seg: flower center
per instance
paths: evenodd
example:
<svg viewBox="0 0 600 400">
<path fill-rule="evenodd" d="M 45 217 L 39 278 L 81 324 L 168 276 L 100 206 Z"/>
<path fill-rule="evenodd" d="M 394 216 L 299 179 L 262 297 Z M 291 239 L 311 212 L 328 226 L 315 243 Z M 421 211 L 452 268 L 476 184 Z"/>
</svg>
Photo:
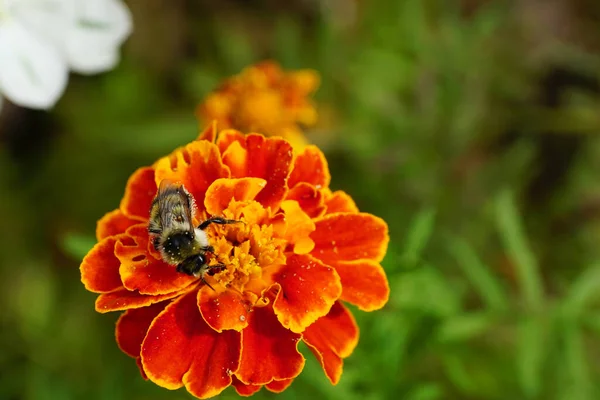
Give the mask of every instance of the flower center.
<svg viewBox="0 0 600 400">
<path fill-rule="evenodd" d="M 247 202 L 238 202 L 232 201 L 227 209 L 223 211 L 224 218 L 237 220 L 241 223 L 222 226 L 211 225 L 212 229 L 207 231 L 210 243 L 214 248 L 214 257 L 210 260 L 209 265 L 224 264 L 225 269 L 211 277 L 223 287 L 236 289 L 241 292 L 250 291 L 258 295 L 266 287 L 266 283 L 262 280 L 262 269 L 272 265 L 285 264 L 286 259 L 284 252 L 286 244 L 285 240 L 274 235 L 274 228 L 269 222 L 269 213 L 258 203 L 253 201 Z"/>
</svg>

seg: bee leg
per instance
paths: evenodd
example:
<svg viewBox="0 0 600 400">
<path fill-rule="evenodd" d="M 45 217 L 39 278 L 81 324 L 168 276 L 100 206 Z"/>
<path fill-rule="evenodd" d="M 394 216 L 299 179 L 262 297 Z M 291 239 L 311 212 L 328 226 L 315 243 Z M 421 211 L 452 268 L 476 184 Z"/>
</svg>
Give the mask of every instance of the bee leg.
<svg viewBox="0 0 600 400">
<path fill-rule="evenodd" d="M 204 284 L 214 291 L 216 290 L 205 280 L 203 276 L 201 276 L 200 279 L 203 283 Z"/>
<path fill-rule="evenodd" d="M 217 273 L 222 271 L 226 269 L 226 265 L 221 263 L 220 263 L 213 265 L 209 266 L 207 270 L 202 274 L 201 274 L 200 278 L 203 283 L 209 287 L 214 291 L 216 290 L 204 279 L 204 274 L 211 276 L 213 276 Z"/>
<path fill-rule="evenodd" d="M 229 224 L 237 223 L 242 222 L 237 220 L 232 220 L 219 217 L 212 217 L 202 222 L 198 227 L 198 229 L 203 230 L 207 228 L 211 223 L 214 223 L 222 225 Z"/>
<path fill-rule="evenodd" d="M 215 274 L 223 271 L 226 269 L 226 265 L 222 263 L 217 263 L 219 264 L 211 265 L 206 273 L 210 276 L 214 276 Z"/>
<path fill-rule="evenodd" d="M 215 250 L 213 246 L 209 245 L 208 246 L 202 247 L 201 250 L 203 250 L 205 252 L 213 253 L 213 255 Z"/>
</svg>

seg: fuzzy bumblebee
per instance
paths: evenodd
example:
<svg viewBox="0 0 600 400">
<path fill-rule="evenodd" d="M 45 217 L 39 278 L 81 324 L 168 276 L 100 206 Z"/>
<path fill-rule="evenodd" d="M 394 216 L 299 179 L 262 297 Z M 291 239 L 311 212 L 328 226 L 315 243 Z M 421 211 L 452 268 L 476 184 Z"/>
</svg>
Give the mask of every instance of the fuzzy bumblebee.
<svg viewBox="0 0 600 400">
<path fill-rule="evenodd" d="M 236 223 L 240 221 L 226 219 L 219 217 L 211 217 L 195 228 L 193 224 L 193 218 L 196 212 L 196 207 L 194 198 L 182 184 L 177 184 L 164 179 L 160 184 L 156 195 L 151 205 L 148 231 L 155 249 L 160 253 L 163 260 L 168 264 L 176 266 L 177 271 L 200 278 L 204 284 L 210 286 L 204 279 L 205 274 L 212 275 L 224 269 L 226 265 L 219 263 L 211 266 L 207 265 L 206 253 L 214 253 L 214 249 L 210 244 L 205 230 L 211 223 L 224 224 Z"/>
</svg>

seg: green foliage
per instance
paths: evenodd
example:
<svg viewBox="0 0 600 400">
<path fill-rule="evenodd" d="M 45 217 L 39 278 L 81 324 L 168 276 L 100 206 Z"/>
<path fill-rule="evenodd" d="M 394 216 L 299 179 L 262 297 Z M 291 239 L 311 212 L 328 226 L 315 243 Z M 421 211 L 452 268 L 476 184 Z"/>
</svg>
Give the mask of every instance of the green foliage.
<svg viewBox="0 0 600 400">
<path fill-rule="evenodd" d="M 352 309 L 361 330 L 359 346 L 345 362 L 341 383 L 332 387 L 309 350 L 305 370 L 282 395 L 262 391 L 254 398 L 374 400 L 397 398 L 412 400 L 459 399 L 537 399 L 580 400 L 600 398 L 600 309 L 600 258 L 597 186 L 600 175 L 599 106 L 600 57 L 569 44 L 556 45 L 548 32 L 542 32 L 539 55 L 526 27 L 543 25 L 535 15 L 520 15 L 504 1 L 485 2 L 470 14 L 456 2 L 408 0 L 292 2 L 267 2 L 200 2 L 188 9 L 179 2 L 167 3 L 185 24 L 170 27 L 182 38 L 176 49 L 149 46 L 133 38 L 125 48 L 122 63 L 112 72 L 96 77 L 73 76 L 59 104 L 24 142 L 14 139 L 5 123 L 0 131 L 0 216 L 4 229 L 0 249 L 0 344 L 0 399 L 187 399 L 186 391 L 169 392 L 141 379 L 134 361 L 119 351 L 112 334 L 117 315 L 98 315 L 94 310 L 94 297 L 81 285 L 78 267 L 83 255 L 93 246 L 96 220 L 119 204 L 127 178 L 136 169 L 197 137 L 199 127 L 194 116 L 195 105 L 225 77 L 262 58 L 274 58 L 288 68 L 314 68 L 322 74 L 322 84 L 317 96 L 323 122 L 307 133 L 326 153 L 332 174 L 332 186 L 350 193 L 361 210 L 383 217 L 389 224 L 391 241 L 384 263 L 391 289 L 390 301 L 381 311 L 366 313 Z M 581 80 L 566 78 L 555 71 L 564 69 Z M 230 388 L 220 398 L 239 398 Z M 7 120 L 15 109 L 8 107 L 0 122 Z M 137 25 L 151 22 L 140 14 Z M 350 4 L 358 5 L 354 21 Z"/>
</svg>

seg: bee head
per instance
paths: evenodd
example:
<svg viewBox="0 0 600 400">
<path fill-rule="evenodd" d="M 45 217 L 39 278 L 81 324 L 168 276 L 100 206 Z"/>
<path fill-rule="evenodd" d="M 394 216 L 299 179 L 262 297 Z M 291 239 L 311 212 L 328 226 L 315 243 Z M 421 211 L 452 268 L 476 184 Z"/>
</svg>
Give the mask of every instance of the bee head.
<svg viewBox="0 0 600 400">
<path fill-rule="evenodd" d="M 177 260 L 181 258 L 185 258 L 186 256 L 194 246 L 194 238 L 192 232 L 182 232 L 170 235 L 163 243 L 163 250 L 169 258 Z"/>
</svg>

